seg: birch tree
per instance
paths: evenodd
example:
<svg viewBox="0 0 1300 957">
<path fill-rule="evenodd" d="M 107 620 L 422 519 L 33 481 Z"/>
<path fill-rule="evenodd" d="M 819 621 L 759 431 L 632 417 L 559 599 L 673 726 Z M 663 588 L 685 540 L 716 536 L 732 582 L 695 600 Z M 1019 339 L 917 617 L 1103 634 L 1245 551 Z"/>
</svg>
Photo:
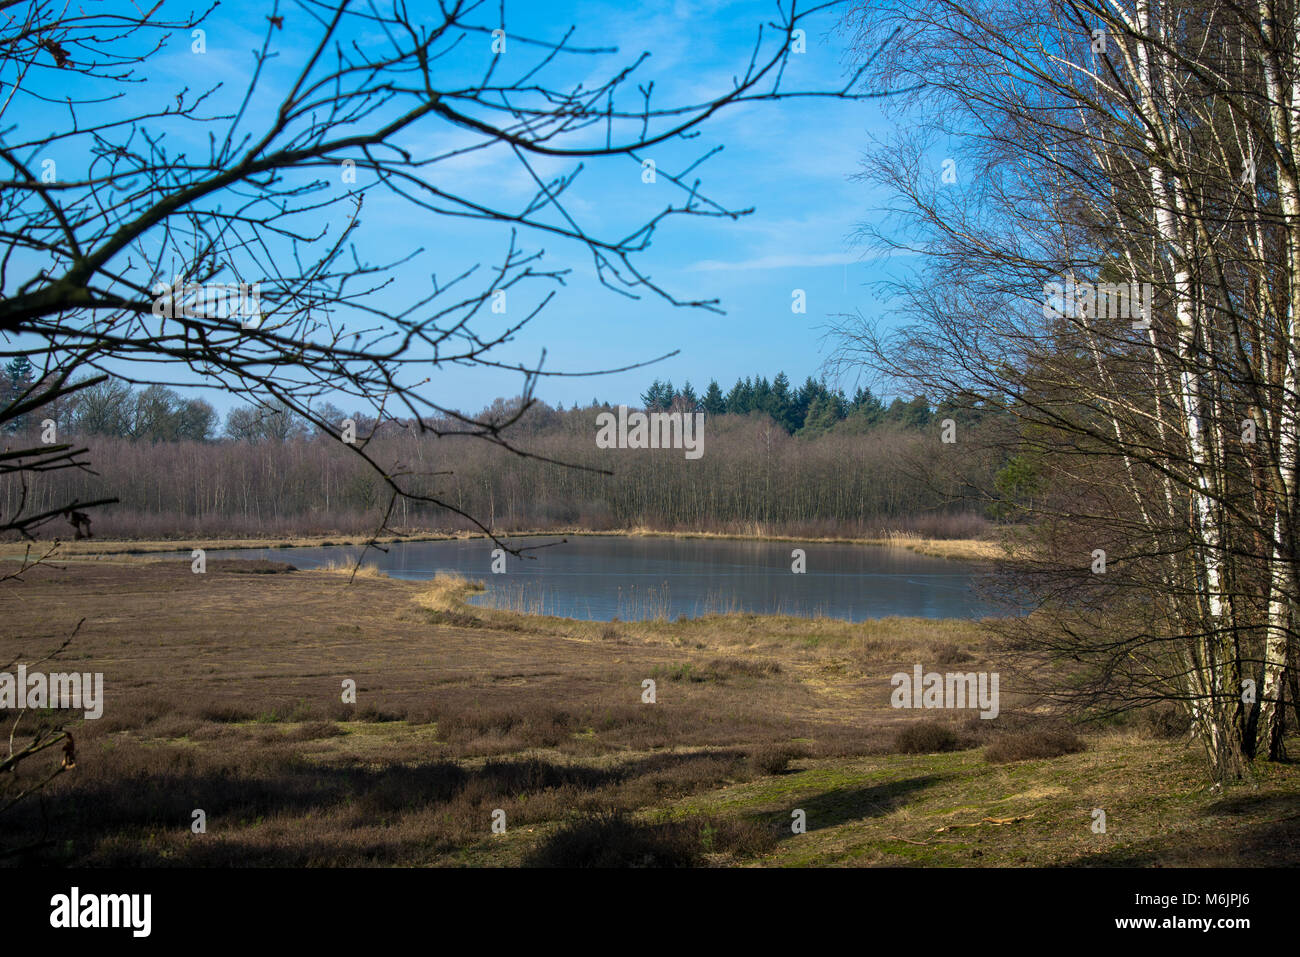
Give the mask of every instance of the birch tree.
<svg viewBox="0 0 1300 957">
<path fill-rule="evenodd" d="M 1016 450 L 1037 462 L 1051 492 L 1035 498 L 1032 566 L 1006 578 L 1010 593 L 1034 596 L 1034 612 L 1008 629 L 1063 667 L 1055 695 L 1067 702 L 1113 710 L 1167 698 L 1181 703 L 1217 777 L 1237 776 L 1258 751 L 1280 757 L 1294 655 L 1296 471 L 1296 314 L 1300 275 L 1295 154 L 1297 27 L 1295 4 L 1218 5 L 1126 0 L 962 3 L 939 1 L 860 10 L 848 21 L 864 50 L 894 30 L 902 38 L 875 67 L 905 86 L 926 85 L 891 105 L 916 123 L 872 150 L 862 176 L 894 191 L 893 217 L 864 228 L 864 238 L 879 249 L 919 249 L 922 266 L 886 287 L 905 321 L 883 326 L 879 316 L 843 316 L 833 324 L 842 364 L 868 363 L 922 391 L 996 393 L 1022 422 Z"/>
</svg>

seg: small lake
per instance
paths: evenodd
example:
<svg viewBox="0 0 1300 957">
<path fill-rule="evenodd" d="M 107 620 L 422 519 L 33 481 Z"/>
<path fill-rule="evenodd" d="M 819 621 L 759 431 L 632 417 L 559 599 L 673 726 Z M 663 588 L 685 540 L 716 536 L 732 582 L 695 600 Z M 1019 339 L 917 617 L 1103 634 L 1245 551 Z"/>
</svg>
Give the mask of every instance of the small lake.
<svg viewBox="0 0 1300 957">
<path fill-rule="evenodd" d="M 484 539 L 400 543 L 386 546 L 387 552 L 369 551 L 364 562 L 398 579 L 427 580 L 444 571 L 482 580 L 489 590 L 470 599 L 475 605 L 590 620 L 634 620 L 731 612 L 833 617 L 854 621 L 892 616 L 939 618 L 974 618 L 1008 613 L 980 599 L 973 587 L 981 568 L 972 564 L 920 555 L 905 549 L 891 547 L 655 537 L 577 536 L 566 539 L 537 537 L 513 540 L 511 545 L 531 547 L 525 559 L 506 554 L 504 574 L 492 573 L 494 544 Z M 207 558 L 249 558 L 288 562 L 301 569 L 354 563 L 361 547 L 329 546 L 267 549 L 208 550 Z M 791 552 L 798 546 L 806 552 L 806 573 L 793 574 Z"/>
</svg>

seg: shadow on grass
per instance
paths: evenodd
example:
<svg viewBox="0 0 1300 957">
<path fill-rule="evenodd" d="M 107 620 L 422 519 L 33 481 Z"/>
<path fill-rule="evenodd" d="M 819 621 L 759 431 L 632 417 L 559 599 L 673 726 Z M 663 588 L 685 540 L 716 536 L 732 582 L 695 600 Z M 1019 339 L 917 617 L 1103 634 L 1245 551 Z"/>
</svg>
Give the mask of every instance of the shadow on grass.
<svg viewBox="0 0 1300 957">
<path fill-rule="evenodd" d="M 297 866 L 402 862 L 474 847 L 487 833 L 490 810 L 508 808 L 510 825 L 560 819 L 576 807 L 613 798 L 631 805 L 712 785 L 744 759 L 742 750 L 655 755 L 610 768 L 526 758 L 494 759 L 472 768 L 448 760 L 378 768 L 363 765 L 323 766 L 265 752 L 228 763 L 206 760 L 199 756 L 142 749 L 123 758 L 125 766 L 85 765 L 88 774 L 66 778 L 39 798 L 15 807 L 0 820 L 0 865 L 231 866 Z M 190 832 L 194 810 L 203 810 L 207 824 L 206 837 Z M 4 852 L 36 844 L 42 845 L 18 855 Z"/>
<path fill-rule="evenodd" d="M 1077 862 L 1081 866 L 1168 866 L 1265 867 L 1294 866 L 1300 862 L 1300 793 L 1273 793 L 1225 796 L 1201 811 L 1202 822 L 1196 830 L 1180 833 L 1175 841 L 1163 836 L 1090 856 Z M 1122 830 L 1115 830 L 1115 836 L 1122 840 Z"/>
<path fill-rule="evenodd" d="M 813 797 L 800 799 L 797 806 L 806 812 L 807 831 L 811 832 L 852 822 L 882 816 L 905 804 L 912 795 L 945 780 L 944 776 L 924 775 L 860 788 L 845 788 L 828 791 Z M 783 839 L 794 836 L 787 825 L 784 829 Z"/>
</svg>

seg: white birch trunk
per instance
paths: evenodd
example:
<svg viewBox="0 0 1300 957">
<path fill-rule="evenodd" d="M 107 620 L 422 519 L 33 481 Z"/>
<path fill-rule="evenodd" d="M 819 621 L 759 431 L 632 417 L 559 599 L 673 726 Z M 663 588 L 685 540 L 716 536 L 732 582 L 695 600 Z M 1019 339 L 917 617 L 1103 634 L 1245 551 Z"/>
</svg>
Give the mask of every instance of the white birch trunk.
<svg viewBox="0 0 1300 957">
<path fill-rule="evenodd" d="M 1300 415 L 1296 399 L 1297 377 L 1296 363 L 1300 350 L 1297 323 L 1300 313 L 1300 189 L 1292 172 L 1281 162 L 1277 166 L 1279 196 L 1287 240 L 1288 296 L 1282 343 L 1281 409 L 1277 421 L 1277 449 L 1274 532 L 1270 568 L 1270 601 L 1262 683 L 1259 690 L 1260 706 L 1256 748 L 1269 748 L 1271 757 L 1276 757 L 1276 734 L 1282 722 L 1282 710 L 1279 706 L 1290 648 L 1290 633 L 1295 593 L 1295 578 L 1292 570 L 1294 551 L 1290 537 L 1295 534 L 1297 445 Z M 1289 110 L 1278 65 L 1267 49 L 1261 58 L 1274 140 L 1294 161 L 1297 133 L 1296 118 L 1300 116 L 1300 84 L 1291 84 Z M 1266 44 L 1271 48 L 1276 40 L 1268 6 L 1260 3 L 1261 28 Z M 1288 52 L 1292 75 L 1297 64 L 1294 43 Z"/>
</svg>

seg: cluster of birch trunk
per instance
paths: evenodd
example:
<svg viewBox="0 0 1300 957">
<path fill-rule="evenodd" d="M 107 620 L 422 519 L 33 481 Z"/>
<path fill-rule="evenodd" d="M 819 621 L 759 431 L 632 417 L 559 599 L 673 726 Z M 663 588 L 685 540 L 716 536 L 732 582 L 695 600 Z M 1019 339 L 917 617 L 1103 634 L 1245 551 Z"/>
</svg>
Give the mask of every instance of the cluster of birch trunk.
<svg viewBox="0 0 1300 957">
<path fill-rule="evenodd" d="M 868 239 L 882 248 L 920 251 L 919 266 L 889 287 L 892 316 L 855 316 L 838 323 L 841 361 L 871 363 L 934 393 L 969 388 L 1002 395 L 1021 422 L 1018 453 L 1047 491 L 1036 498 L 1030 572 L 1016 582 L 1038 609 L 1022 626 L 1059 657 L 1074 662 L 1069 690 L 1081 700 L 1140 703 L 1162 698 L 1179 702 L 1218 776 L 1237 776 L 1258 756 L 1281 757 L 1288 718 L 1296 713 L 1297 491 L 1297 367 L 1300 349 L 1300 25 L 1296 2 L 1105 1 L 905 2 L 882 10 L 864 7 L 847 22 L 863 51 L 886 45 L 879 76 L 912 91 L 891 103 L 900 131 L 868 156 L 862 177 L 892 191 L 894 216 L 863 228 Z M 1145 311 L 1094 291 L 1151 289 Z"/>
</svg>

